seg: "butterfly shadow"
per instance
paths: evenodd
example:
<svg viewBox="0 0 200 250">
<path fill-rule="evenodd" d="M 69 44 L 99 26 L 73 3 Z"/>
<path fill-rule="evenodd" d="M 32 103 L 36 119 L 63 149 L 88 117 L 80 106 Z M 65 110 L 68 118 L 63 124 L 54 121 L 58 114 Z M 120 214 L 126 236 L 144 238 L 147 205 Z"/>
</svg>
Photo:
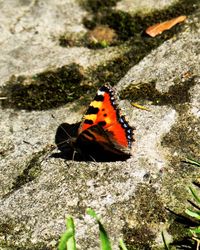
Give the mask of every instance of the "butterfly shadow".
<svg viewBox="0 0 200 250">
<path fill-rule="evenodd" d="M 73 124 L 63 123 L 58 126 L 55 137 L 55 143 L 57 147 L 60 152 L 51 154 L 53 155 L 50 156 L 56 158 L 61 158 L 66 160 L 83 161 L 107 162 L 124 161 L 130 158 L 130 154 L 124 153 L 117 154 L 107 150 L 103 147 L 96 141 L 92 141 L 88 142 L 77 140 L 78 136 L 78 129 L 80 126 L 81 121 L 77 123 Z"/>
</svg>

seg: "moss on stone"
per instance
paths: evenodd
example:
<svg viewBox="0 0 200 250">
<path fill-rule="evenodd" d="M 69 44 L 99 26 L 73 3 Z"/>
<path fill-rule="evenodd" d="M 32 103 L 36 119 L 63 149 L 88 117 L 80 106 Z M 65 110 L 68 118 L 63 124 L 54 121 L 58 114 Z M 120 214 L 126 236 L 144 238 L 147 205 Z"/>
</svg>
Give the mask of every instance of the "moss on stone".
<svg viewBox="0 0 200 250">
<path fill-rule="evenodd" d="M 151 246 L 156 237 L 152 230 L 145 225 L 143 225 L 133 228 L 128 227 L 128 225 L 126 224 L 123 229 L 123 238 L 125 242 L 126 247 L 130 250 L 139 250 L 143 249 L 148 250 L 152 249 Z"/>
<path fill-rule="evenodd" d="M 61 67 L 55 70 L 51 70 L 29 77 L 20 76 L 18 77 L 12 76 L 3 92 L 8 96 L 8 99 L 3 102 L 3 107 L 12 107 L 20 109 L 33 110 L 42 110 L 54 108 L 67 103 L 75 100 L 81 96 L 89 88 L 86 86 L 81 86 L 81 82 L 84 77 L 81 67 L 75 64 L 70 65 Z"/>
<path fill-rule="evenodd" d="M 41 158 L 42 156 L 43 158 L 46 151 L 47 150 L 43 150 L 35 154 L 32 158 L 27 164 L 25 168 L 21 174 L 17 176 L 15 180 L 12 185 L 12 192 L 19 189 L 19 188 L 27 183 L 32 181 L 37 178 L 40 175 L 41 171 L 41 165 L 40 167 Z"/>
<path fill-rule="evenodd" d="M 156 80 L 152 80 L 151 82 L 147 83 L 140 83 L 132 85 L 130 85 L 121 92 L 120 97 L 123 99 L 128 99 L 134 102 L 137 101 L 142 101 L 140 102 L 149 101 L 154 105 L 170 105 L 178 109 L 178 104 L 182 104 L 186 103 L 190 101 L 190 96 L 189 89 L 195 85 L 195 77 L 193 77 L 189 79 L 182 82 L 181 79 L 177 80 L 177 83 L 172 86 L 170 86 L 168 91 L 164 93 L 159 92 L 156 88 Z"/>
<path fill-rule="evenodd" d="M 83 19 L 83 23 L 88 30 L 89 28 L 89 32 L 97 27 L 102 26 L 106 26 L 112 29 L 117 35 L 117 39 L 115 39 L 113 43 L 109 43 L 109 46 L 115 46 L 120 44 L 127 40 L 131 41 L 132 46 L 138 40 L 146 40 L 144 34 L 146 28 L 156 23 L 162 22 L 181 15 L 188 15 L 194 12 L 196 9 L 195 5 L 199 0 L 191 0 L 189 4 L 187 0 L 181 0 L 170 6 L 160 10 L 156 10 L 150 13 L 137 13 L 133 15 L 129 13 L 119 10 L 112 9 L 114 5 L 115 6 L 118 0 L 103 1 L 97 0 L 88 0 L 86 1 L 80 1 L 80 5 L 85 9 L 92 15 Z M 92 42 L 88 39 L 88 35 L 81 37 L 77 38 L 73 37 L 71 40 L 70 36 L 64 34 L 59 37 L 59 42 L 61 46 L 84 46 L 88 47 L 92 49 L 100 49 L 106 47 L 101 45 L 101 43 L 96 44 Z M 176 34 L 182 29 L 183 25 L 176 25 L 171 29 L 162 33 L 160 36 L 153 38 L 147 37 L 149 45 L 154 46 L 158 46 L 164 41 L 168 39 Z"/>
<path fill-rule="evenodd" d="M 140 36 L 144 32 L 146 28 L 156 23 L 162 22 L 180 15 L 188 15 L 195 11 L 195 3 L 197 3 L 197 0 L 193 0 L 188 4 L 188 0 L 181 0 L 166 8 L 159 10 L 154 11 L 149 14 L 137 13 L 133 15 L 123 11 L 111 9 L 109 5 L 102 8 L 100 6 L 95 8 L 94 14 L 93 18 L 82 20 L 87 29 L 92 29 L 96 26 L 101 25 L 107 25 L 111 28 L 115 30 L 118 35 L 120 41 L 124 41 L 129 39 L 135 36 Z M 160 37 L 166 39 L 179 31 L 180 24 L 170 30 L 163 33 Z M 98 1 L 94 1 L 97 6 L 99 3 Z"/>
<path fill-rule="evenodd" d="M 164 136 L 161 142 L 161 146 L 169 148 L 174 154 L 174 151 L 178 151 L 177 152 L 180 157 L 183 157 L 182 155 L 187 156 L 193 158 L 195 158 L 200 157 L 200 143 L 199 145 L 200 137 L 198 132 L 199 124 L 199 120 L 189 112 L 188 113 L 189 108 L 190 107 L 185 104 L 178 108 L 179 116 L 176 122 L 172 127 L 170 131 Z M 189 170 L 191 168 L 187 168 L 189 172 Z M 174 158 L 173 161 L 174 163 Z M 180 158 L 179 161 L 180 163 Z"/>
<path fill-rule="evenodd" d="M 35 244 L 32 243 L 31 240 L 26 241 L 26 243 L 19 243 L 19 239 L 27 230 L 26 226 L 26 222 L 19 221 L 15 221 L 11 218 L 9 218 L 6 223 L 3 222 L 2 224 L 0 221 L 0 236 L 1 238 L 0 243 L 0 247 L 1 245 L 2 249 L 17 250 L 48 250 L 53 249 L 49 247 L 43 242 L 38 242 Z"/>
<path fill-rule="evenodd" d="M 154 224 L 157 224 L 165 222 L 167 218 L 165 207 L 162 201 L 158 198 L 156 189 L 150 185 L 138 184 L 136 192 L 136 197 L 134 197 L 134 214 L 131 210 L 127 216 L 128 220 L 123 228 L 123 237 L 128 248 L 129 249 L 152 249 L 151 246 L 156 237 L 156 233 L 152 229 Z M 131 222 L 135 220 L 135 226 L 129 225 L 129 219 Z"/>
<path fill-rule="evenodd" d="M 143 31 L 150 25 L 157 22 L 162 21 L 180 14 L 188 14 L 195 10 L 194 4 L 197 0 L 193 0 L 190 4 L 183 0 L 166 9 L 160 11 L 156 11 L 147 15 L 137 14 L 132 16 L 128 13 L 109 9 L 113 5 L 115 1 L 110 5 L 106 3 L 99 3 L 99 1 L 94 1 L 94 5 L 103 4 L 110 10 L 101 12 L 101 8 L 94 8 L 98 9 L 98 13 L 93 16 L 94 28 L 98 25 L 105 25 L 113 29 L 118 35 L 118 44 L 122 42 L 128 51 L 116 58 L 101 65 L 94 69 L 92 68 L 84 72 L 79 65 L 73 64 L 53 70 L 49 70 L 33 76 L 28 77 L 22 76 L 17 77 L 12 76 L 3 94 L 9 98 L 2 101 L 3 107 L 7 107 L 30 110 L 44 110 L 58 107 L 72 101 L 77 100 L 81 97 L 80 101 L 86 99 L 90 99 L 84 94 L 91 95 L 95 92 L 96 87 L 108 82 L 113 85 L 121 79 L 125 75 L 128 70 L 136 64 L 152 50 L 171 37 L 181 29 L 179 25 L 155 38 L 151 38 L 143 35 Z M 187 101 L 189 97 L 185 95 L 187 89 L 192 82 L 184 83 L 171 87 L 168 93 L 164 94 L 159 93 L 155 88 L 155 82 L 145 83 L 141 84 L 140 89 L 136 90 L 133 85 L 129 89 L 122 91 L 121 98 L 128 98 L 133 101 L 141 100 L 142 98 L 146 98 L 150 100 L 155 104 L 162 105 Z M 64 39 L 67 37 L 62 37 L 62 42 L 68 46 L 70 41 Z M 176 95 L 177 92 L 182 93 L 183 95 Z M 95 82 L 91 87 L 90 82 Z M 128 39 L 128 42 L 123 42 Z"/>
<path fill-rule="evenodd" d="M 61 35 L 60 34 L 58 41 L 59 39 L 59 45 L 62 47 L 80 47 L 85 46 L 83 47 L 87 46 L 85 44 L 85 40 L 86 40 L 84 35 L 70 34 L 66 33 Z"/>
</svg>

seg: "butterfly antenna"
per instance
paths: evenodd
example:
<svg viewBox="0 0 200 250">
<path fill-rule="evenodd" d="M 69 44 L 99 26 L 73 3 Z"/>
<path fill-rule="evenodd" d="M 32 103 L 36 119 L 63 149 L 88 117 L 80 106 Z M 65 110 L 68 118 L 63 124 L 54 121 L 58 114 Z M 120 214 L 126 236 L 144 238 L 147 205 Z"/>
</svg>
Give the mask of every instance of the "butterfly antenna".
<svg viewBox="0 0 200 250">
<path fill-rule="evenodd" d="M 46 148 L 45 150 L 45 148 L 37 152 L 40 153 L 45 153 L 43 154 L 45 155 L 41 154 L 39 157 L 43 156 L 41 160 L 37 162 L 39 163 L 37 164 L 40 164 L 49 157 L 50 153 L 52 153 L 52 152 L 56 147 L 55 145 L 49 144 L 51 145 L 47 145 Z M 33 144 L 27 141 L 23 140 L 23 142 L 29 145 L 33 148 L 34 146 Z"/>
<path fill-rule="evenodd" d="M 61 146 L 65 144 L 66 144 L 70 147 L 73 148 L 68 141 L 69 139 L 73 138 L 72 137 L 66 130 L 62 125 L 63 124 L 59 125 L 58 125 L 66 135 L 68 138 L 68 140 L 64 140 L 62 142 L 56 143 L 56 144 L 55 148 L 59 146 Z M 56 120 L 56 117 L 52 114 L 51 113 L 52 118 Z"/>
<path fill-rule="evenodd" d="M 46 161 L 49 157 L 53 151 L 54 150 L 56 149 L 56 145 L 52 145 L 52 144 L 48 146 L 50 147 L 49 150 L 48 149 L 45 155 L 41 160 L 39 163 L 40 164 L 44 161 Z"/>
</svg>

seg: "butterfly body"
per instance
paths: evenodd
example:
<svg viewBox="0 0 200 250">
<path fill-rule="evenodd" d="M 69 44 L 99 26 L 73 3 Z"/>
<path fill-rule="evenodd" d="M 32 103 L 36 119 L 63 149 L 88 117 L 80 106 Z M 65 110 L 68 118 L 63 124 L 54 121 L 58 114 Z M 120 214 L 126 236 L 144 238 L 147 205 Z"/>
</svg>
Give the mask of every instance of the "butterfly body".
<svg viewBox="0 0 200 250">
<path fill-rule="evenodd" d="M 127 159 L 130 155 L 131 146 L 133 141 L 133 132 L 134 128 L 131 127 L 125 119 L 125 117 L 120 115 L 120 111 L 117 107 L 116 101 L 113 89 L 108 85 L 103 85 L 98 91 L 94 99 L 90 104 L 88 109 L 85 115 L 84 115 L 81 123 L 77 124 L 77 128 L 75 133 L 67 140 L 73 149 L 80 155 L 84 156 L 84 159 L 94 159 L 98 161 L 121 160 Z"/>
</svg>

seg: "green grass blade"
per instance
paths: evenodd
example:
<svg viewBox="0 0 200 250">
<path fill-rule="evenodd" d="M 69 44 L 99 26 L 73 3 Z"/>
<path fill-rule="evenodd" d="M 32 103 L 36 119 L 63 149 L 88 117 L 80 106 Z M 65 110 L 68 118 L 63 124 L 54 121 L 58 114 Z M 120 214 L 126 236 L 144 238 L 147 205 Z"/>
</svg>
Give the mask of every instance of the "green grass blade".
<svg viewBox="0 0 200 250">
<path fill-rule="evenodd" d="M 128 250 L 125 245 L 125 244 L 121 238 L 119 241 L 119 245 L 122 250 Z"/>
<path fill-rule="evenodd" d="M 66 220 L 66 228 L 67 228 L 63 235 L 61 237 L 60 242 L 58 246 L 58 250 L 76 250 L 75 232 L 75 228 L 73 218 L 69 217 Z"/>
<path fill-rule="evenodd" d="M 162 239 L 164 244 L 165 250 L 170 250 L 170 249 L 165 239 L 164 234 L 162 231 L 161 236 L 162 234 Z"/>
<path fill-rule="evenodd" d="M 61 237 L 60 242 L 58 248 L 58 250 L 66 250 L 67 248 L 67 242 L 73 235 L 73 231 L 71 230 L 69 230 L 64 233 L 63 234 Z"/>
<path fill-rule="evenodd" d="M 190 230 L 192 234 L 199 234 L 200 232 L 200 227 L 196 227 L 198 228 L 190 229 Z"/>
<path fill-rule="evenodd" d="M 189 187 L 189 189 L 193 196 L 197 203 L 198 202 L 200 205 L 200 198 L 197 193 L 196 190 L 191 187 Z"/>
<path fill-rule="evenodd" d="M 86 213 L 95 219 L 95 220 L 99 221 L 99 219 L 97 215 L 93 209 L 89 208 L 88 208 L 86 212 L 88 212 Z"/>
<path fill-rule="evenodd" d="M 200 213 L 196 211 L 194 211 L 190 209 L 186 209 L 185 212 L 187 214 L 192 217 L 197 219 L 200 220 Z"/>
<path fill-rule="evenodd" d="M 186 162 L 192 164 L 192 165 L 196 165 L 196 166 L 200 167 L 200 162 L 189 158 L 186 158 Z"/>
<path fill-rule="evenodd" d="M 112 250 L 111 244 L 107 233 L 105 229 L 100 221 L 98 217 L 93 209 L 89 208 L 88 210 L 87 208 L 87 213 L 95 219 L 99 226 L 100 240 L 101 250 Z"/>
<path fill-rule="evenodd" d="M 100 232 L 100 236 L 101 248 L 103 250 L 112 250 L 110 241 L 108 235 L 100 221 L 98 221 L 99 228 Z"/>
<path fill-rule="evenodd" d="M 74 221 L 72 217 L 68 217 L 66 223 L 66 225 L 67 229 L 72 230 L 73 234 L 73 236 L 69 238 L 68 242 L 67 243 L 67 250 L 76 250 L 76 246 L 75 235 L 75 228 Z"/>
</svg>

